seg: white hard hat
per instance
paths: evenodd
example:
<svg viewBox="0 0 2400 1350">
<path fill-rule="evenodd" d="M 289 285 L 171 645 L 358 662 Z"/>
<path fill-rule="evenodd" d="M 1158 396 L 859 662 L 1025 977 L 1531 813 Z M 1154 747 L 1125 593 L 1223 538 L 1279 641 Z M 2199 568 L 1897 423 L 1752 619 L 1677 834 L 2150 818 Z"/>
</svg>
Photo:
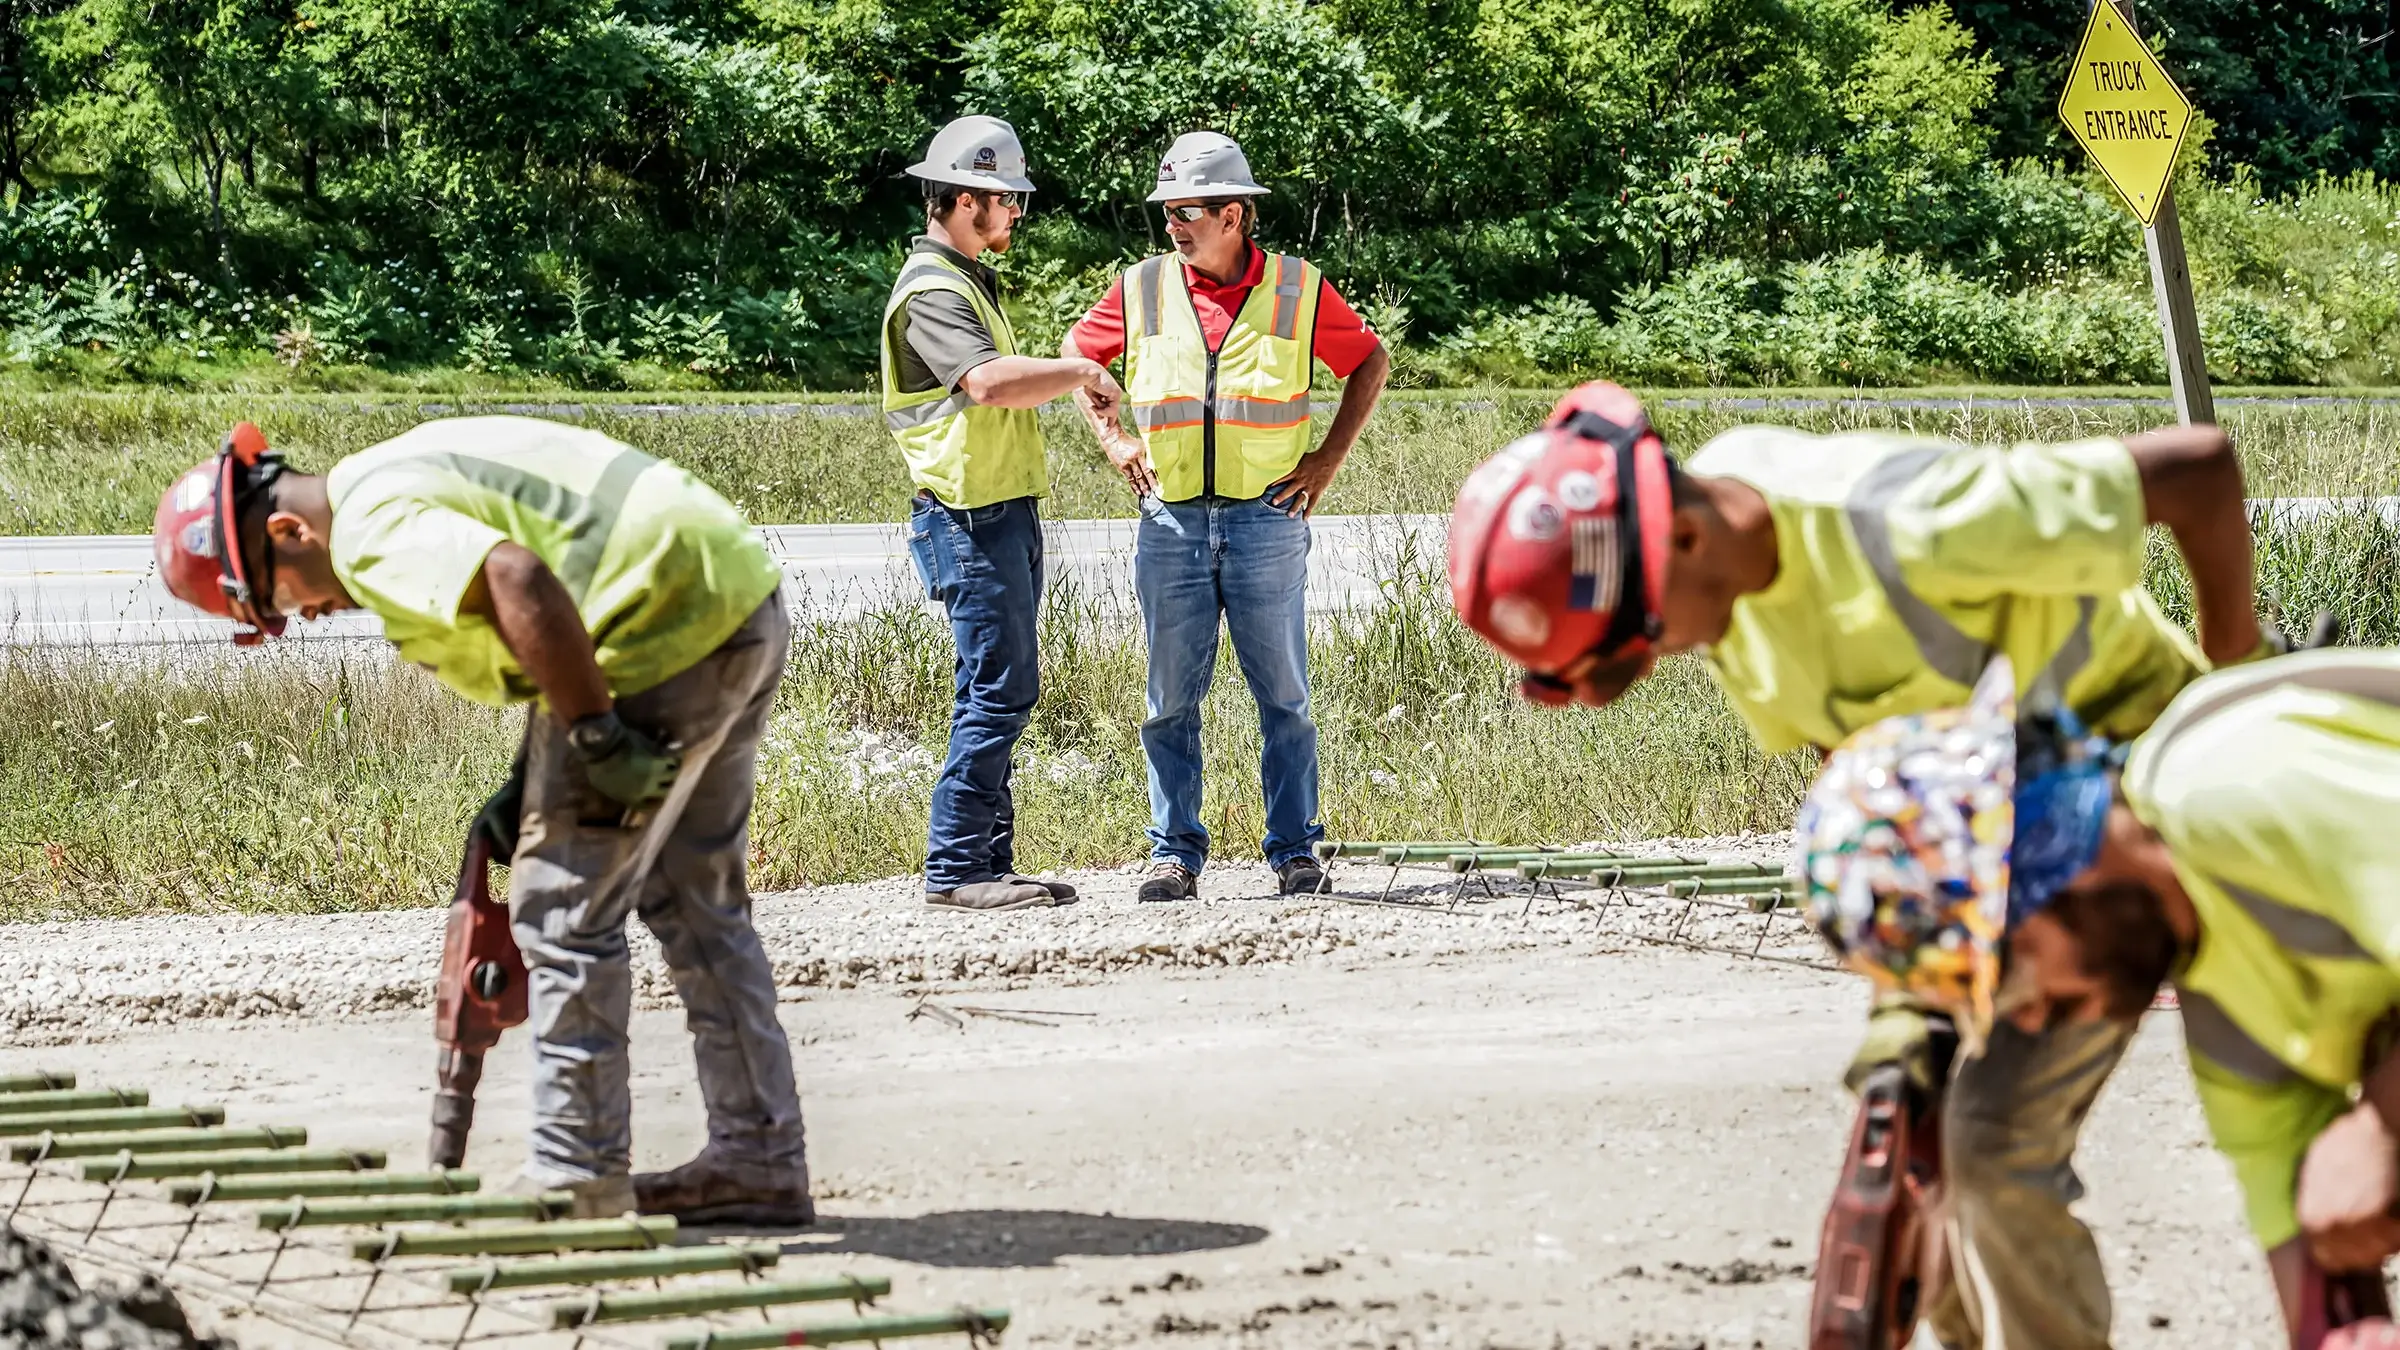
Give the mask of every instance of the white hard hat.
<svg viewBox="0 0 2400 1350">
<path fill-rule="evenodd" d="M 934 135 L 921 162 L 911 166 L 906 173 L 932 183 L 993 191 L 1031 192 L 1035 186 L 1026 176 L 1026 156 L 1012 125 L 995 117 L 976 115 L 955 119 Z"/>
<path fill-rule="evenodd" d="M 1150 202 L 1241 197 L 1265 195 L 1269 192 L 1253 180 L 1250 167 L 1239 145 L 1229 137 L 1216 132 L 1199 131 L 1184 134 L 1172 144 L 1160 164 L 1156 190 L 1145 200 Z"/>
</svg>

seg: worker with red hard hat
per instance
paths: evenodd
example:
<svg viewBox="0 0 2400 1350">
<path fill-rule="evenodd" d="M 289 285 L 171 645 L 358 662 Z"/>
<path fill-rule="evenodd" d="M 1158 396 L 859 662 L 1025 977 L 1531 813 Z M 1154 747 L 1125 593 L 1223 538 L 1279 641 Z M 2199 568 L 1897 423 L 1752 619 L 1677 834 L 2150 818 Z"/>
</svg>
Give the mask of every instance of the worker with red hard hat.
<svg viewBox="0 0 2400 1350">
<path fill-rule="evenodd" d="M 1698 653 L 1763 750 L 1828 749 L 1884 718 L 1962 705 L 1995 656 L 2010 657 L 2020 695 L 2053 701 L 2109 737 L 2136 736 L 2204 670 L 2282 650 L 2256 620 L 2252 550 L 2238 458 L 2224 432 L 2205 425 L 2056 444 L 1970 445 L 1894 431 L 1815 434 L 1774 426 L 1734 427 L 1678 465 L 1637 398 L 1615 384 L 1590 383 L 1562 398 L 1547 422 L 1476 469 L 1459 492 L 1450 534 L 1450 585 L 1461 620 L 1524 670 L 1524 692 L 1539 703 L 1606 705 L 1670 654 Z M 1882 1064 L 1902 1063 L 1926 1095 L 1939 1094 L 1959 1271 L 1928 1317 L 1944 1345 L 2095 1350 L 2108 1344 L 2110 1304 L 2095 1242 L 2068 1208 L 2082 1193 L 2070 1162 L 2083 1120 L 2135 1029 L 2124 1018 L 2032 1031 L 2005 1025 L 1943 1085 L 1923 1004 L 1881 998 L 1849 1077 L 1854 1087 Z M 2160 612 L 2143 587 L 2147 524 L 2167 526 L 2192 577 L 2200 648 Z"/>
<path fill-rule="evenodd" d="M 813 1220 L 800 1106 L 770 963 L 752 923 L 745 868 L 757 751 L 791 641 L 778 564 L 728 501 L 681 469 L 590 430 L 518 416 L 433 420 L 312 476 L 290 469 L 254 425 L 237 425 L 217 456 L 180 476 L 161 498 L 153 540 L 160 576 L 177 598 L 235 623 L 234 641 L 254 645 L 302 619 L 361 608 L 375 612 L 398 651 L 465 697 L 490 704 L 534 701 L 511 780 L 487 802 L 474 827 L 512 867 L 511 928 L 527 964 L 534 1057 L 534 1126 L 521 1188 L 571 1193 L 577 1215 L 601 1218 L 633 1210 L 685 1218 L 797 1227 Z M 673 1171 L 632 1175 L 627 1027 L 632 989 L 626 920 L 637 911 L 656 937 L 690 1018 L 710 1134 L 698 1157 Z"/>
</svg>

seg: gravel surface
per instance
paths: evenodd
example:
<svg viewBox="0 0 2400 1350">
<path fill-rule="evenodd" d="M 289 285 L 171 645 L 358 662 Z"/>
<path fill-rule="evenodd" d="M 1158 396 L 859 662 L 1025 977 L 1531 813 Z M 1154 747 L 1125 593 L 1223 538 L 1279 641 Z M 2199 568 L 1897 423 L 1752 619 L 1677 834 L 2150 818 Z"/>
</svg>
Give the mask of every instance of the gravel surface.
<svg viewBox="0 0 2400 1350">
<path fill-rule="evenodd" d="M 1511 878 L 1490 898 L 1475 888 L 1452 910 L 1450 874 L 1409 868 L 1381 902 L 1388 868 L 1342 862 L 1333 877 L 1343 896 L 1278 897 L 1270 870 L 1255 864 L 1212 867 L 1198 903 L 1149 907 L 1133 901 L 1139 869 L 1068 873 L 1084 898 L 1061 908 L 982 916 L 927 909 L 918 878 L 905 877 L 760 897 L 757 919 L 783 988 L 793 990 L 1104 975 L 1134 969 L 1192 969 L 1319 962 L 1339 952 L 1344 964 L 1523 949 L 1617 949 L 1668 931 L 1683 905 L 1654 898 L 1598 911 L 1569 898 L 1527 898 Z M 445 911 L 424 909 L 366 914 L 105 920 L 12 925 L 0 929 L 0 1026 L 20 1043 L 54 1044 L 125 1028 L 206 1018 L 342 1017 L 429 1007 L 440 951 Z M 1780 862 L 1786 838 L 1772 836 L 1643 842 L 1643 850 Z M 637 1003 L 648 1008 L 673 1003 L 673 989 L 653 943 L 637 923 L 633 933 Z M 1750 945 L 1764 921 L 1749 914 L 1703 909 L 1682 936 Z M 1813 940 L 1787 916 L 1773 920 L 1767 951 L 1813 956 Z"/>
</svg>

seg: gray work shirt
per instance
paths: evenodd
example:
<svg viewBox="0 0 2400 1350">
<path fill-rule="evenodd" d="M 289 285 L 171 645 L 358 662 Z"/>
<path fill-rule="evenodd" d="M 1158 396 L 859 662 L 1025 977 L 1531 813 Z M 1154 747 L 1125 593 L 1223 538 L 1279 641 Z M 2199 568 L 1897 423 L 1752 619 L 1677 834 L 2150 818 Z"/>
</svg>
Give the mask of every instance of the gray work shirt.
<svg viewBox="0 0 2400 1350">
<path fill-rule="evenodd" d="M 900 393 L 911 394 L 940 389 L 955 391 L 963 377 L 974 368 L 1000 355 L 994 336 L 967 298 L 951 291 L 927 291 L 913 295 L 906 301 L 903 340 L 895 345 L 896 379 Z M 911 254 L 936 254 L 971 276 L 997 310 L 997 272 L 930 236 L 919 236 L 912 245 Z"/>
</svg>

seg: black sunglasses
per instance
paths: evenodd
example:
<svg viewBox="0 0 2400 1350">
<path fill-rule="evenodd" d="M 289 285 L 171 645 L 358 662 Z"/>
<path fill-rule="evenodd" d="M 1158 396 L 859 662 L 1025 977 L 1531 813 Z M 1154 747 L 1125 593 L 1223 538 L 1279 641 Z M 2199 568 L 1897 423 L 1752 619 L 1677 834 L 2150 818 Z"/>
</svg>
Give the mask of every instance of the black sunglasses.
<svg viewBox="0 0 2400 1350">
<path fill-rule="evenodd" d="M 1227 203 L 1220 202 L 1214 203 L 1177 206 L 1170 205 L 1164 207 L 1164 213 L 1169 219 L 1188 224 L 1196 222 L 1207 214 L 1212 214 L 1222 209 Z"/>
</svg>

